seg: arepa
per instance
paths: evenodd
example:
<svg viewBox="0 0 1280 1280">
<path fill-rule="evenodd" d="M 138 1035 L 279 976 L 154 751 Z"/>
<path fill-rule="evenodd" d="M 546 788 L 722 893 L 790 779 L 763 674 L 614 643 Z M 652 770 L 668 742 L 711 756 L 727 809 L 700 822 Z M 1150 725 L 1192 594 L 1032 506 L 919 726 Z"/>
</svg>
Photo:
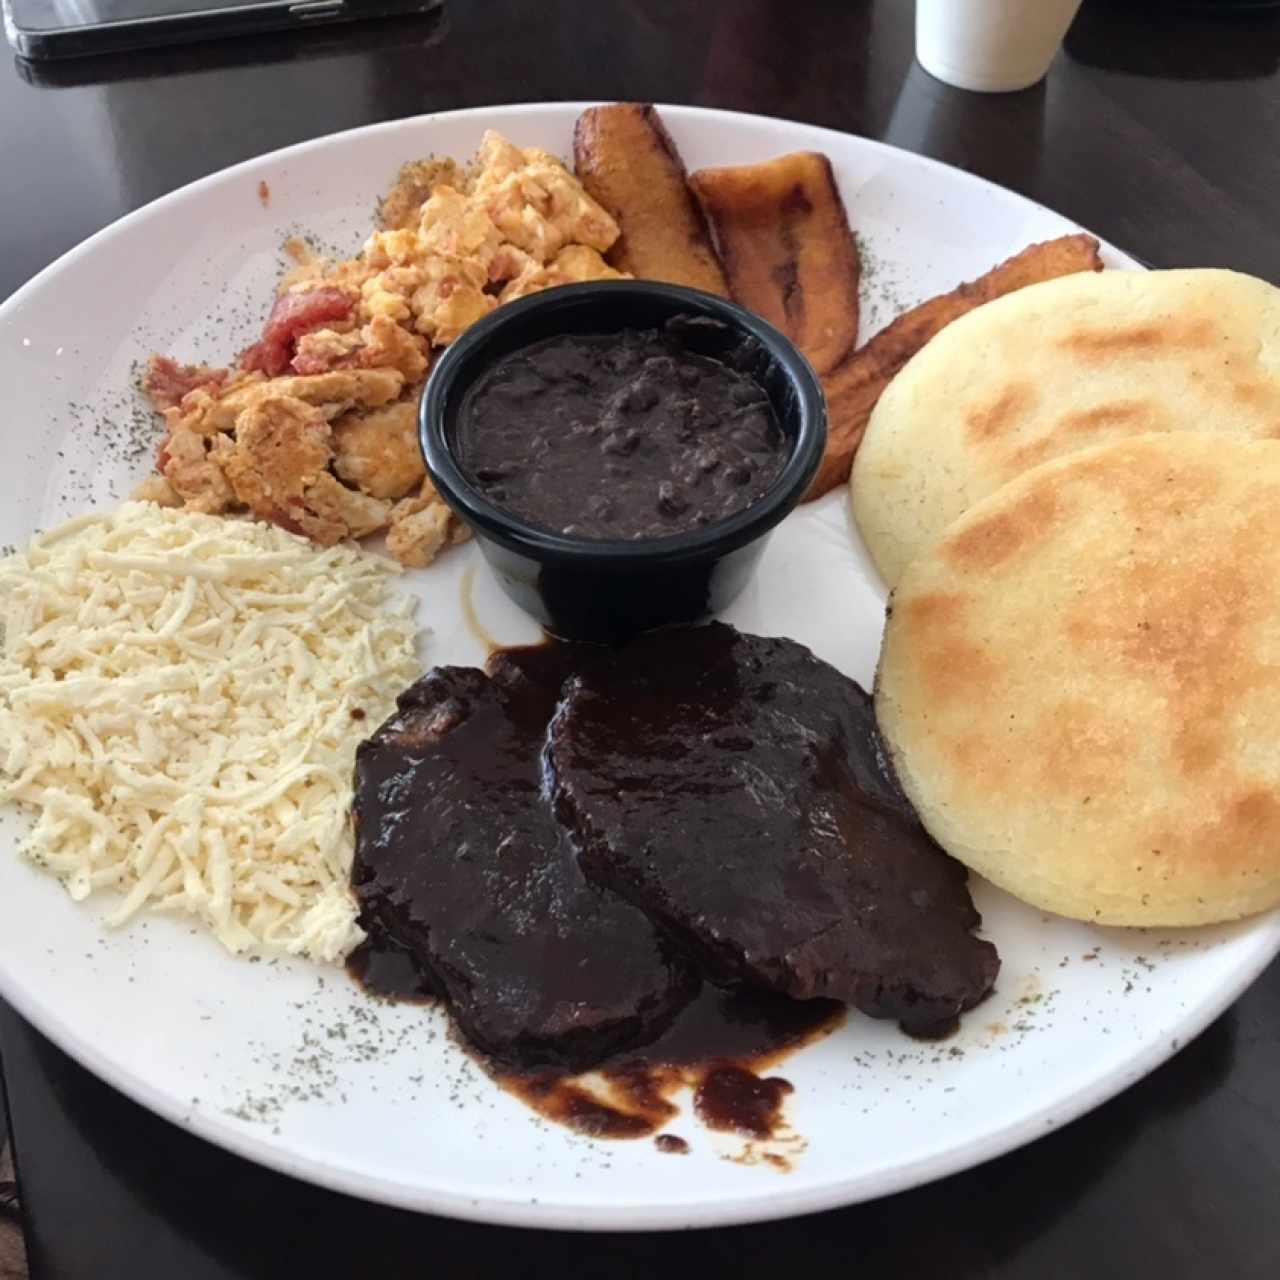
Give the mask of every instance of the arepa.
<svg viewBox="0 0 1280 1280">
<path fill-rule="evenodd" d="M 1239 438 L 1280 437 L 1280 290 L 1255 278 L 1223 270 L 1085 272 L 1030 286 L 980 307 L 948 326 L 916 355 L 889 385 L 874 411 L 851 473 L 851 498 L 857 526 L 881 574 L 892 587 L 909 561 L 973 504 L 1032 466 L 1092 445 L 1150 432 L 1201 430 Z"/>
<path fill-rule="evenodd" d="M 969 510 L 906 569 L 892 598 L 874 694 L 878 720 L 899 779 L 928 830 L 948 852 L 1012 894 L 1046 911 L 1107 924 L 1171 926 L 1230 920 L 1280 905 L 1280 505 L 1280 444 L 1193 433 L 1151 435 L 1093 448 L 1033 469 Z"/>
</svg>

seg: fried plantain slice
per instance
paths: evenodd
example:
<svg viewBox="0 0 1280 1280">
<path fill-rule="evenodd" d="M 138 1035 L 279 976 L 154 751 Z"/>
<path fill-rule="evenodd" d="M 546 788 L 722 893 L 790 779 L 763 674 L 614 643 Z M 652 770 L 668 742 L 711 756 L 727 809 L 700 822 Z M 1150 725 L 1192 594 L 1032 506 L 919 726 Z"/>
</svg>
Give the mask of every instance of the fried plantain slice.
<svg viewBox="0 0 1280 1280">
<path fill-rule="evenodd" d="M 1098 241 L 1088 234 L 1075 234 L 1031 245 L 975 280 L 961 285 L 902 314 L 822 379 L 828 409 L 828 438 L 822 464 L 804 499 L 813 500 L 847 480 L 856 451 L 874 406 L 891 379 L 928 341 L 952 321 L 987 302 L 1023 287 L 1078 272 L 1102 270 Z"/>
<path fill-rule="evenodd" d="M 689 178 L 715 233 L 732 297 L 782 330 L 803 351 L 820 375 L 837 366 L 857 344 L 859 256 L 828 158 L 817 152 L 798 152 L 756 164 L 699 170 Z"/>
<path fill-rule="evenodd" d="M 702 213 L 688 185 L 684 164 L 656 109 L 649 104 L 623 103 L 586 109 L 577 121 L 574 137 L 575 172 L 589 194 L 614 217 L 622 233 L 605 257 L 611 266 L 639 278 L 671 282 L 727 296 L 729 292 Z"/>
</svg>

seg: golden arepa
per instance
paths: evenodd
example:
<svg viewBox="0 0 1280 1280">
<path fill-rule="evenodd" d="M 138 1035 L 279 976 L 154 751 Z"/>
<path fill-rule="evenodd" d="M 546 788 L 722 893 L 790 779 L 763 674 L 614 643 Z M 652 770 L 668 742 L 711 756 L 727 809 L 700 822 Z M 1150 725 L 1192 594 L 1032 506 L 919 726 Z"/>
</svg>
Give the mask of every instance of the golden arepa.
<svg viewBox="0 0 1280 1280">
<path fill-rule="evenodd" d="M 1062 915 L 1116 925 L 1192 925 L 1239 918 L 1280 903 L 1280 443 L 1181 433 L 1146 436 L 1089 449 L 1031 470 L 972 508 L 906 570 L 891 600 L 875 693 L 878 720 L 900 780 L 929 832 L 955 857 L 1024 901 Z"/>
<path fill-rule="evenodd" d="M 1095 444 L 1145 433 L 1196 430 L 1246 438 L 1280 437 L 1280 289 L 1248 276 L 1220 270 L 1086 272 L 1027 287 L 975 309 L 936 335 L 891 382 L 872 414 L 852 470 L 851 495 L 854 517 L 874 562 L 891 587 L 907 564 L 968 508 L 1032 466 Z"/>
</svg>

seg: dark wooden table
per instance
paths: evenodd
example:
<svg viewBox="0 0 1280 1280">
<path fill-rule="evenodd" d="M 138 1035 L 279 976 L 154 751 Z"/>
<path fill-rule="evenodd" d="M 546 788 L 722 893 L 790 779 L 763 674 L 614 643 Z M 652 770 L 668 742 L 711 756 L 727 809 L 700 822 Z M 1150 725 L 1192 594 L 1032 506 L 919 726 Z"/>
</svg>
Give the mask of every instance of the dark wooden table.
<svg viewBox="0 0 1280 1280">
<path fill-rule="evenodd" d="M 1047 84 L 1016 95 L 987 97 L 946 89 L 912 63 L 912 6 L 905 0 L 450 0 L 444 20 L 385 23 L 197 49 L 157 51 L 35 73 L 0 66 L 0 296 L 102 225 L 183 183 L 260 152 L 351 126 L 439 109 L 526 100 L 626 97 L 695 103 L 781 115 L 886 139 L 982 174 L 1054 207 L 1156 265 L 1227 265 L 1280 281 L 1280 15 L 1170 14 L 1172 7 L 1087 3 Z M 683 1265 L 704 1273 L 1007 1277 L 1274 1277 L 1280 1274 L 1280 967 L 1274 966 L 1234 1008 L 1150 1079 L 1076 1124 L 971 1173 L 885 1201 L 785 1224 L 680 1236 L 561 1236 L 469 1226 L 366 1206 L 274 1176 L 203 1144 L 118 1097 L 1 1007 L 0 1034 L 34 1276 L 94 1280 L 221 1280 L 291 1276 L 667 1276 Z"/>
</svg>

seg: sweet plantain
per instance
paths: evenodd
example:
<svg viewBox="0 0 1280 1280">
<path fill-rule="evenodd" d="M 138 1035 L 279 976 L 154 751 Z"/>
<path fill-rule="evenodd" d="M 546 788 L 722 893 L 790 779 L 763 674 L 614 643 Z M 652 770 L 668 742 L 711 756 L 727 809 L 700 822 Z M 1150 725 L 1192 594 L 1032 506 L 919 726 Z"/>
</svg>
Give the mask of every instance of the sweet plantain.
<svg viewBox="0 0 1280 1280">
<path fill-rule="evenodd" d="M 828 410 L 828 440 L 822 464 L 805 498 L 815 499 L 846 480 L 871 412 L 888 383 L 916 352 L 952 321 L 987 302 L 1029 285 L 1078 272 L 1102 270 L 1096 238 L 1085 234 L 1075 234 L 1031 245 L 972 282 L 964 283 L 905 312 L 823 378 Z"/>
<path fill-rule="evenodd" d="M 611 266 L 640 278 L 676 283 L 727 296 L 728 290 L 702 213 L 688 185 L 683 163 L 655 108 L 647 104 L 621 103 L 586 109 L 575 126 L 574 149 L 576 174 L 589 194 L 614 217 L 622 232 L 606 257 Z"/>
<path fill-rule="evenodd" d="M 763 163 L 701 170 L 689 179 L 715 232 L 732 297 L 768 320 L 797 344 L 820 375 L 836 367 L 857 342 L 859 263 L 857 248 L 827 156 L 812 151 L 785 155 Z"/>
</svg>

